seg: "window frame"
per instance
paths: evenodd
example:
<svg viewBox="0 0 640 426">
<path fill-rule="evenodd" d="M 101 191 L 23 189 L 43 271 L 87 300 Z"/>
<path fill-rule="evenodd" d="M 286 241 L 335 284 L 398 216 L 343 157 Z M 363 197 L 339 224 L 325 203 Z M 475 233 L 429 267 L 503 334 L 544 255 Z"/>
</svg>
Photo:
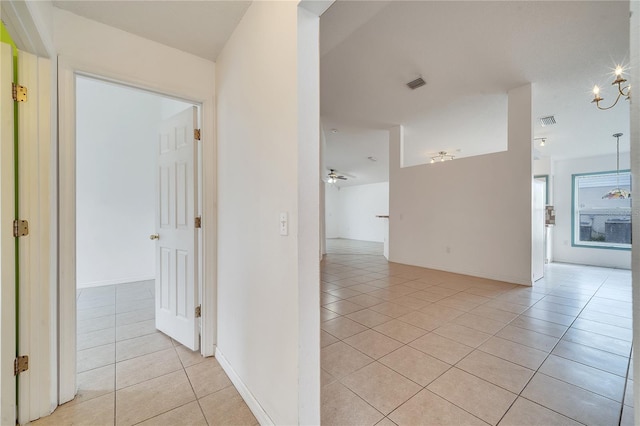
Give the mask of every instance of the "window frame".
<svg viewBox="0 0 640 426">
<path fill-rule="evenodd" d="M 619 243 L 591 242 L 591 243 L 576 241 L 576 235 L 578 235 L 576 228 L 576 182 L 579 177 L 588 176 L 607 175 L 616 174 L 617 170 L 610 170 L 612 171 L 589 172 L 572 174 L 571 203 L 571 246 L 574 247 L 594 249 L 614 250 L 623 251 L 631 251 L 632 247 L 632 243 L 627 244 Z M 621 169 L 619 173 L 631 173 L 631 169 Z M 629 208 L 629 215 L 631 218 L 631 222 L 633 222 L 632 215 L 632 205 Z"/>
</svg>

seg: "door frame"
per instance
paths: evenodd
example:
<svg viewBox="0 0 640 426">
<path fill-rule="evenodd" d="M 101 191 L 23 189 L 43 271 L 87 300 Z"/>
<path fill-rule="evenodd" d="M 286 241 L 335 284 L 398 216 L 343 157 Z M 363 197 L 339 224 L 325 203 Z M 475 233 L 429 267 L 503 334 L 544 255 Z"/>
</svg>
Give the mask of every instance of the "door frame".
<svg viewBox="0 0 640 426">
<path fill-rule="evenodd" d="M 214 96 L 205 90 L 192 90 L 177 82 L 169 88 L 159 82 L 141 81 L 132 75 L 107 70 L 100 66 L 77 62 L 71 58 L 60 56 L 58 62 L 58 103 L 59 122 L 58 191 L 58 218 L 59 240 L 58 249 L 59 283 L 58 317 L 59 337 L 59 405 L 76 397 L 76 291 L 75 226 L 76 222 L 75 187 L 76 180 L 75 149 L 75 76 L 81 75 L 148 91 L 200 105 L 201 137 L 201 177 L 203 184 L 199 189 L 201 196 L 201 212 L 203 225 L 200 235 L 200 285 L 200 303 L 202 307 L 201 328 L 201 354 L 212 357 L 215 353 L 217 332 L 216 265 L 216 225 L 215 202 L 217 197 L 216 180 L 216 150 L 214 132 Z"/>
</svg>

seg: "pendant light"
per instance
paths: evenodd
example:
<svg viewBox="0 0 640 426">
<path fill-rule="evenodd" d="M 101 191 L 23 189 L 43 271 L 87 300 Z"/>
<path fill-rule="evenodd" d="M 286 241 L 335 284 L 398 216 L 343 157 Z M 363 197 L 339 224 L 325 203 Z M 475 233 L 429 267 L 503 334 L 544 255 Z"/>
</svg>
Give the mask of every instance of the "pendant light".
<svg viewBox="0 0 640 426">
<path fill-rule="evenodd" d="M 616 180 L 616 188 L 611 190 L 604 195 L 601 199 L 626 199 L 631 198 L 631 194 L 627 191 L 620 188 L 619 179 L 619 137 L 623 135 L 622 133 L 617 133 L 612 136 L 616 138 L 617 150 L 617 157 Z"/>
</svg>

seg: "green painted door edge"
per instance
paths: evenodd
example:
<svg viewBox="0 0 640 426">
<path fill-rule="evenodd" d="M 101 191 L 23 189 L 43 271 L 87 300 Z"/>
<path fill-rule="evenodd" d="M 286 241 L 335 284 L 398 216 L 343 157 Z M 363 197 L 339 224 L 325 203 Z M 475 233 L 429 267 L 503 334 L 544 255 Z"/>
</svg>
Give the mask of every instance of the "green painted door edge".
<svg viewBox="0 0 640 426">
<path fill-rule="evenodd" d="M 18 113 L 19 115 L 18 103 L 14 101 L 14 219 L 19 219 L 19 175 L 18 170 L 19 152 Z M 14 238 L 15 244 L 15 351 L 16 359 L 19 355 L 19 309 L 20 305 L 19 292 L 20 275 L 19 266 L 19 237 Z M 14 42 L 4 24 L 4 22 L 0 21 L 0 41 L 11 45 L 13 56 L 13 70 L 12 81 L 17 84 L 18 74 L 18 51 Z M 18 402 L 19 390 L 19 381 L 16 377 L 16 403 Z"/>
</svg>

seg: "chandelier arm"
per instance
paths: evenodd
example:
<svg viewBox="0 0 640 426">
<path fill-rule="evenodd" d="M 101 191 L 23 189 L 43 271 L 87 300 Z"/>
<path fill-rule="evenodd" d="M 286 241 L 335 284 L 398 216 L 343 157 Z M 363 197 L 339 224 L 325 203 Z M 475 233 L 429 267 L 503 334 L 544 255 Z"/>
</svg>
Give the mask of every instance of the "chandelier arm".
<svg viewBox="0 0 640 426">
<path fill-rule="evenodd" d="M 623 96 L 623 94 L 621 93 L 619 93 L 614 103 L 608 107 L 601 107 L 599 104 L 600 99 L 596 101 L 596 105 L 598 109 L 603 110 L 607 110 L 613 108 L 618 102 L 621 96 Z"/>
</svg>

